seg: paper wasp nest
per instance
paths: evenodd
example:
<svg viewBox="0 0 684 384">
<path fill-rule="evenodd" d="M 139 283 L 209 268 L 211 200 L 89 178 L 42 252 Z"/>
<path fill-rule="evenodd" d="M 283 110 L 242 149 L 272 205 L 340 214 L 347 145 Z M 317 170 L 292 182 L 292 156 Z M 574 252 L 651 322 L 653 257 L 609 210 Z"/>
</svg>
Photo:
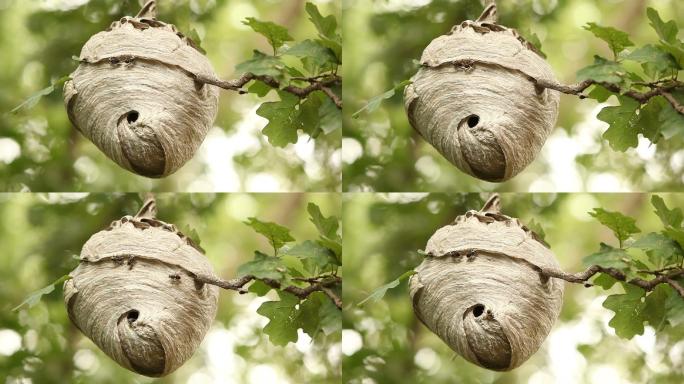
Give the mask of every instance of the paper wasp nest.
<svg viewBox="0 0 684 384">
<path fill-rule="evenodd" d="M 519 173 L 534 160 L 556 122 L 560 98 L 558 92 L 538 87 L 535 78 L 555 82 L 553 71 L 532 45 L 527 42 L 514 30 L 494 23 L 496 6 L 489 6 L 477 21 L 466 21 L 453 28 L 451 32 L 432 41 L 423 52 L 420 62 L 421 67 L 405 91 L 405 106 L 411 125 L 447 159 L 463 171 L 483 180 L 499 182 L 507 180 Z"/>
<path fill-rule="evenodd" d="M 110 227 L 93 235 L 82 248 L 79 266 L 70 273 L 71 279 L 64 284 L 65 303 L 69 317 L 75 326 L 109 356 L 122 366 L 139 374 L 155 377 L 164 376 L 174 371 L 190 358 L 203 339 L 213 320 L 217 309 L 218 290 L 216 286 L 199 283 L 192 276 L 213 274 L 212 267 L 195 245 L 172 225 L 154 218 L 154 202 L 147 203 L 136 217 L 126 216 L 112 223 Z"/>
<path fill-rule="evenodd" d="M 110 158 L 125 169 L 147 177 L 164 177 L 176 171 L 192 157 L 204 139 L 216 116 L 218 105 L 218 88 L 194 81 L 197 75 L 214 78 L 214 71 L 209 61 L 195 46 L 192 40 L 182 35 L 174 26 L 147 16 L 155 6 L 151 0 L 136 17 L 125 17 L 114 23 L 106 30 L 91 37 L 83 47 L 79 58 L 80 64 L 64 87 L 64 101 L 72 124 Z"/>
<path fill-rule="evenodd" d="M 469 361 L 485 368 L 500 371 L 510 370 L 519 366 L 535 353 L 548 334 L 561 310 L 563 293 L 563 281 L 541 275 L 538 267 L 560 270 L 553 254 L 537 236 L 516 219 L 499 213 L 499 196 L 494 196 L 481 211 L 469 211 L 455 220 L 452 224 L 439 229 L 428 241 L 426 248 L 427 256 L 410 279 L 409 288 L 416 316 L 457 353 Z"/>
</svg>

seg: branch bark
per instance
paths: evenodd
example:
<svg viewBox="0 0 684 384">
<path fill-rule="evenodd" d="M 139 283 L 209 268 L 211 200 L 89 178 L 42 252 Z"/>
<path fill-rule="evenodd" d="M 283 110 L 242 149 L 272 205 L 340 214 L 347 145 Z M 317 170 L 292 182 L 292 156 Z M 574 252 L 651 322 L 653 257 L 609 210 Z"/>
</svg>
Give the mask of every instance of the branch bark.
<svg viewBox="0 0 684 384">
<path fill-rule="evenodd" d="M 650 88 L 649 91 L 640 92 L 632 89 L 624 90 L 618 85 L 612 83 L 600 82 L 592 80 L 585 80 L 573 85 L 565 85 L 543 79 L 538 79 L 519 69 L 505 66 L 495 62 L 483 60 L 461 59 L 441 63 L 431 66 L 423 65 L 434 68 L 450 65 L 457 69 L 467 71 L 478 65 L 483 66 L 507 70 L 521 75 L 533 83 L 537 88 L 539 92 L 546 88 L 558 91 L 566 94 L 577 95 L 581 100 L 588 97 L 582 93 L 592 85 L 600 85 L 612 92 L 630 97 L 641 104 L 645 104 L 652 98 L 658 96 L 663 96 L 672 106 L 678 113 L 684 115 L 684 106 L 672 95 L 672 91 L 677 90 L 684 90 L 684 82 L 676 80 L 669 80 L 650 83 L 645 83 L 637 84 Z"/>
<path fill-rule="evenodd" d="M 252 80 L 259 80 L 271 88 L 278 89 L 292 94 L 300 98 L 305 98 L 311 93 L 319 90 L 325 93 L 334 103 L 338 109 L 342 109 L 343 105 L 341 98 L 334 93 L 331 88 L 334 86 L 342 83 L 342 77 L 336 74 L 330 74 L 319 76 L 303 78 L 298 78 L 297 80 L 309 82 L 308 86 L 301 87 L 293 85 L 288 85 L 282 88 L 280 82 L 276 79 L 270 76 L 264 75 L 258 75 L 248 72 L 233 80 L 222 80 L 202 74 L 195 73 L 179 65 L 167 63 L 152 57 L 146 57 L 138 55 L 131 55 L 125 54 L 92 59 L 84 58 L 79 61 L 80 63 L 94 65 L 102 64 L 117 65 L 131 65 L 136 61 L 147 62 L 164 65 L 181 71 L 190 77 L 196 82 L 202 84 L 210 84 L 226 90 L 236 91 L 242 94 L 248 93 L 241 88 Z"/>
<path fill-rule="evenodd" d="M 339 75 L 331 75 L 322 77 L 320 76 L 302 79 L 310 83 L 310 85 L 305 87 L 300 87 L 292 85 L 285 86 L 282 90 L 292 94 L 300 98 L 305 98 L 311 93 L 319 90 L 323 92 L 333 101 L 337 108 L 342 109 L 343 105 L 341 98 L 332 91 L 331 87 L 341 83 L 342 79 Z M 270 87 L 276 89 L 280 89 L 281 83 L 271 76 L 263 75 L 256 75 L 252 73 L 244 73 L 239 78 L 232 80 L 222 80 L 199 75 L 194 76 L 195 81 L 216 86 L 228 90 L 237 91 L 242 94 L 247 92 L 241 89 L 244 85 L 253 80 L 259 80 Z"/>
<path fill-rule="evenodd" d="M 670 92 L 677 89 L 684 89 L 684 83 L 677 81 L 670 81 L 663 83 L 654 83 L 644 84 L 652 89 L 648 91 L 642 92 L 634 90 L 623 90 L 616 84 L 586 80 L 573 85 L 564 85 L 552 82 L 542 79 L 535 79 L 530 77 L 538 87 L 552 89 L 564 93 L 578 96 L 582 99 L 588 97 L 582 93 L 591 85 L 600 85 L 612 92 L 625 95 L 635 100 L 641 104 L 645 104 L 652 98 L 661 95 L 667 100 L 678 113 L 684 115 L 684 107 Z"/>
<path fill-rule="evenodd" d="M 234 290 L 241 294 L 249 292 L 243 287 L 250 282 L 258 280 L 272 288 L 279 289 L 290 293 L 302 299 L 306 298 L 311 294 L 318 291 L 323 292 L 331 299 L 338 309 L 342 310 L 342 300 L 331 288 L 342 283 L 342 277 L 331 275 L 317 277 L 303 280 L 310 285 L 303 287 L 291 285 L 284 287 L 276 280 L 265 278 L 258 278 L 252 275 L 248 275 L 233 279 L 225 280 L 214 276 L 200 275 L 189 272 L 187 273 L 199 283 L 214 285 L 227 290 Z"/>
<path fill-rule="evenodd" d="M 657 276 L 652 279 L 648 280 L 640 278 L 628 278 L 626 274 L 615 268 L 605 267 L 598 265 L 592 265 L 584 271 L 576 273 L 568 273 L 561 270 L 548 268 L 539 266 L 525 259 L 508 255 L 503 253 L 480 249 L 468 249 L 464 250 L 449 252 L 443 255 L 434 255 L 428 254 L 427 257 L 461 257 L 465 256 L 468 258 L 477 257 L 478 254 L 499 257 L 504 257 L 517 262 L 525 264 L 538 272 L 544 281 L 550 278 L 557 278 L 569 282 L 583 284 L 587 287 L 593 286 L 586 281 L 598 273 L 604 273 L 618 280 L 641 288 L 647 291 L 651 291 L 656 288 L 659 284 L 669 284 L 678 294 L 684 298 L 684 288 L 675 280 L 684 276 L 684 268 L 680 267 L 671 267 L 662 270 L 648 271 L 638 271 L 640 272 Z"/>
<path fill-rule="evenodd" d="M 589 286 L 586 282 L 597 273 L 604 273 L 612 277 L 617 280 L 639 287 L 647 291 L 651 291 L 656 288 L 659 284 L 667 284 L 673 287 L 680 296 L 684 297 L 684 290 L 675 279 L 684 275 L 684 268 L 676 268 L 672 269 L 668 272 L 644 271 L 657 275 L 653 279 L 647 280 L 639 278 L 628 278 L 623 272 L 613 268 L 604 267 L 599 265 L 592 265 L 586 271 L 575 273 L 568 273 L 561 271 L 551 270 L 537 267 L 541 274 L 547 277 L 555 277 L 573 283 L 580 283 Z"/>
</svg>

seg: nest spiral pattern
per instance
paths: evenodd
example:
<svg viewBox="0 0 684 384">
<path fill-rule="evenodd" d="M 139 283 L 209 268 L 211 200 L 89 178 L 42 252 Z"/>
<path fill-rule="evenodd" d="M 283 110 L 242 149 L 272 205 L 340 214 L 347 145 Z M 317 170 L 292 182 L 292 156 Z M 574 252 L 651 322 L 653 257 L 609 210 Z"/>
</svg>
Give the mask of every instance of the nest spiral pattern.
<svg viewBox="0 0 684 384">
<path fill-rule="evenodd" d="M 421 67 L 405 90 L 405 104 L 410 124 L 447 159 L 464 172 L 487 181 L 501 182 L 515 176 L 534 160 L 556 122 L 560 97 L 558 92 L 536 86 L 536 78 L 555 82 L 553 71 L 546 61 L 537 53 L 534 47 L 519 36 L 515 30 L 491 23 L 476 21 L 466 21 L 452 29 L 450 33 L 432 40 L 421 56 Z"/>
<path fill-rule="evenodd" d="M 71 321 L 104 352 L 122 366 L 137 373 L 154 377 L 164 376 L 174 371 L 190 358 L 204 337 L 214 318 L 217 309 L 218 287 L 199 283 L 191 276 L 213 274 L 211 265 L 190 240 L 176 230 L 174 226 L 155 219 L 127 216 L 115 222 L 107 229 L 93 235 L 83 246 L 78 267 L 71 273 L 72 279 L 65 281 L 65 304 Z"/>
<path fill-rule="evenodd" d="M 459 216 L 453 224 L 439 229 L 429 240 L 426 248 L 427 256 L 411 278 L 409 285 L 415 314 L 429 329 L 440 337 L 448 346 L 470 362 L 491 370 L 504 371 L 518 367 L 535 353 L 548 334 L 561 309 L 564 283 L 560 280 L 541 276 L 535 266 L 560 270 L 553 254 L 534 234 L 517 220 L 496 212 L 469 211 L 464 216 Z"/>
<path fill-rule="evenodd" d="M 110 28 L 91 37 L 83 47 L 79 58 L 80 65 L 65 84 L 64 98 L 70 120 L 75 127 L 109 157 L 123 168 L 147 177 L 164 177 L 176 171 L 192 157 L 204 139 L 216 116 L 218 105 L 218 88 L 195 81 L 196 76 L 215 77 L 213 69 L 207 58 L 196 49 L 192 40 L 182 35 L 175 27 L 152 18 L 125 18 L 113 23 Z"/>
</svg>

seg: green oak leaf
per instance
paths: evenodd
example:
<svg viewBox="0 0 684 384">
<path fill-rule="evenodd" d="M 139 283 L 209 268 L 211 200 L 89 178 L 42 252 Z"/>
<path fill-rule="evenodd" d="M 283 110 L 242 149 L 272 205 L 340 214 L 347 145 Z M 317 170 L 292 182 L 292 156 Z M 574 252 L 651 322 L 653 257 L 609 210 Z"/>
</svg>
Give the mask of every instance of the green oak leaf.
<svg viewBox="0 0 684 384">
<path fill-rule="evenodd" d="M 300 109 L 300 116 L 299 118 L 302 124 L 302 130 L 312 138 L 316 138 L 322 133 L 320 111 L 324 100 L 326 97 L 321 91 L 312 92 L 301 104 Z"/>
<path fill-rule="evenodd" d="M 297 315 L 297 322 L 304 332 L 308 334 L 311 338 L 315 338 L 321 329 L 319 312 L 322 302 L 328 299 L 319 293 L 321 292 L 317 292 L 312 294 L 300 303 Z"/>
<path fill-rule="evenodd" d="M 361 306 L 368 302 L 376 302 L 382 299 L 385 295 L 388 290 L 396 287 L 404 280 L 409 278 L 417 272 L 413 270 L 409 270 L 404 273 L 397 278 L 386 284 L 377 288 L 368 296 L 365 299 L 358 303 L 358 306 Z"/>
<path fill-rule="evenodd" d="M 320 331 L 327 335 L 341 330 L 341 312 L 327 296 L 321 292 L 314 292 L 305 300 L 300 303 L 298 314 L 298 324 L 302 329 L 306 333 L 313 338 L 317 336 Z"/>
<path fill-rule="evenodd" d="M 332 239 L 339 239 L 340 237 L 337 233 L 339 226 L 339 221 L 337 217 L 333 216 L 325 217 L 322 213 L 320 209 L 316 204 L 312 203 L 308 203 L 307 207 L 307 211 L 310 216 L 310 221 L 315 225 L 319 232 L 321 236 L 326 237 Z"/>
<path fill-rule="evenodd" d="M 264 222 L 253 217 L 249 217 L 245 224 L 253 228 L 258 233 L 266 237 L 276 252 L 287 242 L 295 241 L 295 239 L 291 236 L 288 228 L 272 222 Z"/>
<path fill-rule="evenodd" d="M 316 5 L 308 1 L 305 6 L 305 10 L 309 16 L 309 19 L 314 25 L 320 34 L 325 37 L 331 39 L 335 39 L 336 37 L 337 22 L 335 17 L 331 15 L 324 17 L 321 15 Z"/>
<path fill-rule="evenodd" d="M 649 44 L 622 56 L 626 60 L 634 61 L 640 63 L 646 74 L 647 75 L 656 78 L 660 77 L 660 75 L 679 68 L 672 55 L 659 47 Z"/>
<path fill-rule="evenodd" d="M 652 292 L 647 295 L 643 303 L 643 318 L 652 326 L 657 330 L 660 330 L 665 324 L 667 310 L 665 304 L 670 292 L 670 287 L 660 284 Z"/>
<path fill-rule="evenodd" d="M 192 243 L 204 253 L 205 251 L 201 246 L 201 240 L 199 235 L 195 228 L 194 228 L 189 225 L 185 225 L 182 229 L 182 233 L 187 236 Z"/>
<path fill-rule="evenodd" d="M 668 296 L 665 303 L 665 307 L 667 314 L 667 320 L 673 327 L 677 327 L 684 324 L 684 298 L 675 293 L 673 293 Z M 684 285 L 684 278 L 679 280 L 680 285 Z"/>
<path fill-rule="evenodd" d="M 628 263 L 624 260 L 629 260 L 629 255 L 622 249 L 612 247 L 604 243 L 601 243 L 599 251 L 583 258 L 583 262 L 586 266 L 597 265 L 609 268 L 624 269 L 628 267 Z"/>
<path fill-rule="evenodd" d="M 668 102 L 663 108 L 660 113 L 659 118 L 660 125 L 660 129 L 663 135 L 667 140 L 677 135 L 684 133 L 684 116 L 675 111 L 675 110 Z M 673 92 L 673 96 L 677 98 L 677 94 Z M 682 96 L 681 99 L 684 99 Z"/>
<path fill-rule="evenodd" d="M 247 90 L 250 93 L 256 94 L 257 96 L 262 97 L 266 96 L 273 88 L 272 88 L 266 84 L 259 80 L 255 80 L 252 85 L 249 86 Z"/>
<path fill-rule="evenodd" d="M 270 121 L 261 132 L 268 137 L 268 141 L 273 145 L 277 147 L 284 147 L 291 143 L 296 143 L 298 139 L 298 130 L 304 128 L 300 115 L 300 110 L 297 108 L 300 101 L 298 97 L 287 92 L 278 90 L 280 101 L 263 103 L 256 111 L 257 115 L 262 116 Z"/>
<path fill-rule="evenodd" d="M 596 84 L 592 86 L 592 90 L 588 93 L 588 97 L 596 100 L 600 102 L 604 102 L 607 101 L 610 96 L 614 95 L 614 93 L 610 91 L 601 85 Z"/>
<path fill-rule="evenodd" d="M 248 275 L 252 275 L 261 279 L 271 279 L 280 281 L 284 276 L 283 272 L 286 268 L 281 259 L 277 257 L 267 255 L 256 250 L 254 260 L 241 265 L 237 271 L 239 277 Z"/>
<path fill-rule="evenodd" d="M 617 96 L 620 102 L 619 106 L 604 107 L 597 116 L 598 119 L 609 124 L 608 130 L 603 134 L 603 138 L 607 140 L 612 148 L 617 151 L 624 151 L 631 147 L 636 147 L 638 143 L 638 137 L 639 131 L 637 126 L 638 116 L 636 112 L 639 108 L 640 104 L 636 101 L 626 96 Z"/>
<path fill-rule="evenodd" d="M 647 104 L 640 109 L 638 117 L 635 123 L 636 130 L 652 142 L 656 144 L 661 136 L 660 129 L 660 125 L 659 121 L 661 112 L 667 102 L 662 96 L 650 98 Z"/>
<path fill-rule="evenodd" d="M 657 195 L 653 195 L 651 199 L 651 203 L 655 209 L 655 212 L 665 226 L 680 227 L 684 219 L 684 215 L 680 208 L 669 209 L 666 205 L 664 201 L 661 197 Z"/>
<path fill-rule="evenodd" d="M 599 273 L 593 280 L 592 283 L 597 286 L 599 286 L 606 290 L 610 289 L 614 284 L 618 282 L 618 280 L 607 274 L 603 273 Z"/>
<path fill-rule="evenodd" d="M 267 55 L 257 50 L 253 50 L 253 58 L 241 63 L 236 66 L 236 71 L 240 73 L 245 73 L 249 72 L 258 75 L 269 76 L 280 80 L 283 79 L 285 66 L 278 57 Z"/>
<path fill-rule="evenodd" d="M 683 248 L 684 248 L 684 229 L 680 228 L 679 228 L 668 227 L 663 230 L 663 233 L 675 241 Z"/>
<path fill-rule="evenodd" d="M 40 90 L 28 98 L 16 107 L 11 110 L 10 113 L 14 114 L 23 109 L 29 109 L 35 106 L 40 100 L 44 96 L 51 94 L 54 90 L 62 85 L 67 81 L 71 79 L 70 76 L 64 76 L 51 82 L 51 85 L 45 88 Z"/>
<path fill-rule="evenodd" d="M 644 328 L 643 324 L 644 320 L 644 304 L 641 300 L 645 293 L 643 289 L 629 284 L 621 283 L 625 290 L 625 294 L 621 294 L 611 295 L 607 297 L 603 304 L 604 307 L 615 312 L 615 316 L 609 321 L 609 325 L 613 328 L 618 336 L 626 339 L 630 339 L 635 335 L 639 335 L 643 334 Z"/>
<path fill-rule="evenodd" d="M 647 10 L 647 16 L 650 21 L 650 24 L 659 36 L 661 40 L 670 43 L 676 43 L 677 41 L 678 28 L 676 23 L 672 20 L 665 23 L 660 17 L 658 13 L 655 9 L 649 7 Z"/>
<path fill-rule="evenodd" d="M 663 21 L 656 10 L 652 8 L 647 8 L 647 15 L 650 21 L 650 24 L 656 32 L 660 38 L 661 47 L 673 56 L 680 68 L 684 67 L 684 43 L 683 43 L 677 39 L 678 27 L 674 20 L 666 22 Z"/>
<path fill-rule="evenodd" d="M 591 22 L 582 28 L 591 32 L 598 38 L 607 42 L 615 57 L 626 48 L 634 45 L 630 40 L 628 34 L 611 27 L 603 27 Z"/>
<path fill-rule="evenodd" d="M 577 77 L 579 81 L 588 80 L 593 80 L 597 82 L 601 82 L 618 84 L 623 81 L 624 68 L 617 62 L 607 60 L 598 56 L 594 56 L 594 64 L 588 66 L 581 69 L 577 72 Z"/>
<path fill-rule="evenodd" d="M 326 135 L 338 130 L 342 130 L 342 113 L 341 109 L 337 107 L 331 99 L 325 96 L 322 103 L 322 105 L 319 110 L 320 128 Z M 321 93 L 317 91 L 316 93 Z"/>
<path fill-rule="evenodd" d="M 254 280 L 250 285 L 248 289 L 248 291 L 256 294 L 261 297 L 262 296 L 266 295 L 272 288 L 263 282 L 259 280 Z"/>
<path fill-rule="evenodd" d="M 389 90 L 380 95 L 374 97 L 369 100 L 361 109 L 357 111 L 352 114 L 352 118 L 358 118 L 361 113 L 365 112 L 370 113 L 376 110 L 384 100 L 388 99 L 394 96 L 398 91 L 402 90 L 412 82 L 409 80 L 404 80 Z"/>
<path fill-rule="evenodd" d="M 598 220 L 602 224 L 610 228 L 618 239 L 620 244 L 620 249 L 624 241 L 630 237 L 630 235 L 641 232 L 641 230 L 635 225 L 635 221 L 633 218 L 626 216 L 621 213 L 608 211 L 601 208 L 594 208 L 593 212 L 589 212 L 590 215 Z"/>
<path fill-rule="evenodd" d="M 289 34 L 286 28 L 272 22 L 264 21 L 260 21 L 252 17 L 247 17 L 242 23 L 248 26 L 258 33 L 266 37 L 272 47 L 276 50 L 282 46 L 287 41 L 292 41 L 293 39 Z"/>
<path fill-rule="evenodd" d="M 49 294 L 54 291 L 56 285 L 61 284 L 73 277 L 68 275 L 64 275 L 59 278 L 50 284 L 38 290 L 33 292 L 21 303 L 12 309 L 12 311 L 16 311 L 25 306 L 28 306 L 28 308 L 32 308 L 41 300 L 43 296 Z"/>
<path fill-rule="evenodd" d="M 257 313 L 269 319 L 270 320 L 264 328 L 264 333 L 268 335 L 272 344 L 282 346 L 286 345 L 290 342 L 296 342 L 298 337 L 297 332 L 299 326 L 297 306 L 300 302 L 299 298 L 287 292 L 279 291 L 278 294 L 281 300 L 277 301 L 271 301 L 265 302 L 258 308 Z"/>
<path fill-rule="evenodd" d="M 533 219 L 531 220 L 530 220 L 526 226 L 531 230 L 546 244 L 545 239 L 546 234 L 543 228 L 540 223 L 539 223 Z"/>
<path fill-rule="evenodd" d="M 197 29 L 193 28 L 192 28 L 186 37 L 191 40 L 191 45 L 203 54 L 206 55 L 206 51 L 202 48 L 201 43 L 202 45 L 202 40 Z"/>
<path fill-rule="evenodd" d="M 339 62 L 333 51 L 317 42 L 312 40 L 307 39 L 294 45 L 283 52 L 284 55 L 288 55 L 300 58 L 309 58 L 312 62 L 320 68 L 326 64 L 334 63 L 339 64 Z"/>
<path fill-rule="evenodd" d="M 283 247 L 280 253 L 281 256 L 294 256 L 301 260 L 310 272 L 314 272 L 313 267 L 317 267 L 318 271 L 326 269 L 324 268 L 331 264 L 338 264 L 331 250 L 313 241 L 308 240 L 301 243 L 288 247 Z"/>
<path fill-rule="evenodd" d="M 328 297 L 324 297 L 319 312 L 320 325 L 322 330 L 324 334 L 329 335 L 333 333 L 341 331 L 342 323 L 342 311 L 336 307 L 336 306 Z M 324 295 L 318 292 L 315 294 Z"/>
<path fill-rule="evenodd" d="M 660 233 L 656 233 L 652 232 L 640 238 L 631 244 L 630 247 L 644 250 L 647 254 L 649 259 L 656 269 L 660 269 L 677 261 L 679 256 L 682 254 L 682 249 L 673 239 Z"/>
<path fill-rule="evenodd" d="M 326 218 L 321 212 L 319 207 L 316 204 L 308 203 L 307 210 L 310 216 L 310 221 L 315 225 L 319 232 L 320 236 L 319 240 L 317 242 L 321 245 L 331 250 L 334 254 L 337 260 L 338 265 L 341 265 L 342 245 L 342 241 L 341 236 L 337 233 L 339 226 L 339 221 L 337 217 L 331 216 Z"/>
</svg>

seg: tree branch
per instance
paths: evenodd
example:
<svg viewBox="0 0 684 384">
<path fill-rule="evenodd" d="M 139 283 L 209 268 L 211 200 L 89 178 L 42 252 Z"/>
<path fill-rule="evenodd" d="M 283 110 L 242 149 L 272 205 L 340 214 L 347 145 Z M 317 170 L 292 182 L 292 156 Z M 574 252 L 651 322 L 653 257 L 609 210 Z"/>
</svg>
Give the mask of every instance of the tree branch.
<svg viewBox="0 0 684 384">
<path fill-rule="evenodd" d="M 680 296 L 684 297 L 684 290 L 674 279 L 684 275 L 684 268 L 674 268 L 669 272 L 666 273 L 652 272 L 658 276 L 650 280 L 638 278 L 633 278 L 629 279 L 623 272 L 613 268 L 604 267 L 597 265 L 593 265 L 586 270 L 582 272 L 572 274 L 560 271 L 537 267 L 541 274 L 547 277 L 555 277 L 573 283 L 585 283 L 597 273 L 603 273 L 608 275 L 619 281 L 625 282 L 632 285 L 639 287 L 647 291 L 652 291 L 658 284 L 669 284 L 677 291 Z"/>
<path fill-rule="evenodd" d="M 343 103 L 340 97 L 333 92 L 330 87 L 341 83 L 342 79 L 339 75 L 328 75 L 301 79 L 304 81 L 308 81 L 311 85 L 304 87 L 289 85 L 281 89 L 284 91 L 290 93 L 300 98 L 305 98 L 311 93 L 319 90 L 325 93 L 335 104 L 337 108 L 342 109 Z M 232 80 L 223 80 L 207 77 L 203 75 L 195 75 L 194 78 L 197 82 L 213 85 L 228 90 L 237 91 L 242 94 L 247 92 L 241 89 L 244 85 L 253 80 L 259 80 L 268 86 L 275 89 L 280 89 L 280 82 L 271 76 L 263 75 L 256 75 L 252 73 L 244 73 L 239 78 Z"/>
<path fill-rule="evenodd" d="M 576 95 L 583 99 L 587 97 L 582 92 L 592 85 L 600 85 L 612 92 L 630 97 L 641 104 L 645 104 L 653 97 L 661 95 L 669 102 L 678 113 L 684 115 L 684 106 L 677 101 L 670 92 L 676 89 L 684 89 L 684 83 L 674 80 L 663 83 L 656 83 L 642 84 L 651 88 L 649 91 L 641 92 L 634 90 L 623 90 L 616 84 L 601 82 L 597 82 L 593 80 L 585 80 L 574 85 L 564 85 L 546 80 L 542 79 L 537 79 L 527 76 L 539 87 L 551 89 L 568 94 Z"/>
<path fill-rule="evenodd" d="M 669 267 L 665 269 L 653 271 L 638 271 L 641 272 L 656 275 L 653 279 L 647 280 L 639 278 L 628 278 L 625 273 L 615 268 L 605 267 L 598 265 L 592 265 L 583 272 L 573 273 L 568 273 L 561 270 L 548 268 L 537 265 L 525 259 L 517 257 L 513 257 L 503 253 L 480 249 L 467 249 L 459 251 L 452 251 L 442 255 L 436 255 L 428 254 L 427 257 L 450 257 L 459 258 L 464 256 L 470 259 L 479 255 L 485 255 L 499 257 L 505 257 L 511 260 L 527 265 L 540 274 L 544 281 L 552 277 L 556 278 L 569 282 L 583 284 L 588 287 L 593 285 L 586 282 L 592 277 L 598 273 L 604 273 L 612 277 L 617 280 L 639 287 L 647 291 L 652 291 L 658 284 L 668 284 L 673 287 L 678 294 L 684 298 L 684 289 L 675 279 L 684 276 L 684 268 L 680 267 Z"/>
<path fill-rule="evenodd" d="M 546 88 L 558 91 L 562 93 L 576 95 L 581 99 L 588 98 L 583 93 L 586 89 L 592 85 L 600 85 L 612 92 L 630 97 L 641 104 L 645 104 L 652 98 L 658 96 L 663 96 L 672 106 L 678 113 L 684 115 L 684 106 L 672 95 L 672 91 L 680 89 L 684 89 L 684 82 L 676 80 L 669 80 L 643 84 L 644 83 L 635 83 L 635 84 L 650 87 L 649 91 L 640 92 L 632 89 L 625 90 L 616 84 L 591 80 L 585 80 L 573 85 L 565 85 L 544 79 L 538 79 L 517 68 L 512 68 L 492 61 L 465 59 L 460 59 L 431 65 L 429 64 L 422 64 L 426 67 L 435 68 L 450 65 L 454 66 L 457 70 L 470 71 L 475 66 L 484 66 L 507 70 L 521 75 L 533 83 L 537 88 L 539 92 Z"/>
<path fill-rule="evenodd" d="M 204 275 L 200 275 L 189 272 L 187 273 L 199 283 L 214 285 L 227 290 L 233 290 L 243 294 L 249 292 L 243 287 L 250 282 L 257 280 L 262 282 L 272 288 L 279 289 L 290 293 L 302 299 L 306 298 L 311 294 L 318 291 L 322 292 L 331 298 L 331 299 L 338 309 L 342 309 L 342 299 L 330 288 L 337 285 L 341 285 L 342 279 L 337 276 L 323 276 L 303 280 L 309 284 L 307 287 L 300 287 L 292 285 L 283 287 L 277 280 L 265 278 L 258 278 L 252 275 L 248 275 L 234 279 L 226 280 L 214 276 Z"/>
<path fill-rule="evenodd" d="M 180 65 L 167 63 L 155 58 L 136 55 L 123 54 L 93 59 L 86 58 L 78 60 L 80 63 L 93 65 L 104 64 L 108 64 L 113 66 L 124 65 L 131 65 L 136 61 L 153 63 L 167 66 L 181 71 L 193 79 L 197 83 L 214 85 L 220 88 L 239 92 L 241 94 L 248 93 L 241 88 L 252 80 L 259 80 L 271 88 L 278 89 L 292 94 L 300 98 L 304 98 L 314 91 L 322 91 L 333 101 L 338 109 L 342 109 L 343 104 L 341 98 L 332 92 L 331 87 L 342 83 L 342 77 L 336 74 L 330 74 L 305 78 L 297 78 L 297 80 L 310 82 L 308 86 L 302 87 L 292 85 L 288 85 L 282 88 L 280 82 L 276 79 L 270 76 L 264 75 L 257 75 L 249 72 L 242 74 L 239 78 L 231 80 L 222 80 L 202 74 L 195 73 L 187 69 Z"/>
</svg>

